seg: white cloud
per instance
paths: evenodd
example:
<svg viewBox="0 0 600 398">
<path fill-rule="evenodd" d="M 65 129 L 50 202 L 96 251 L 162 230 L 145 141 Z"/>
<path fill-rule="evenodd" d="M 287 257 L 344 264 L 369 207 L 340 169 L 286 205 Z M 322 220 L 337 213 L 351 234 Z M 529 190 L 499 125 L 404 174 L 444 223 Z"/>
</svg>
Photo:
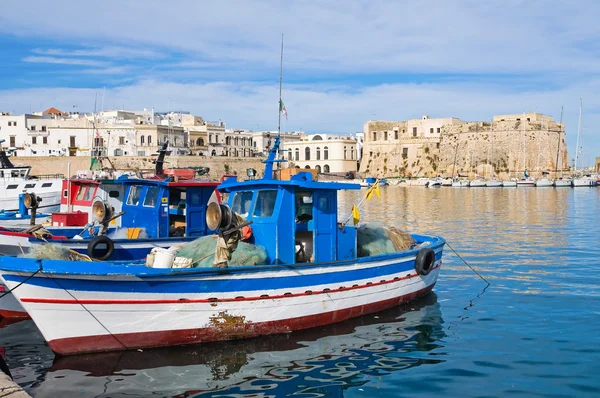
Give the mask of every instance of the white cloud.
<svg viewBox="0 0 600 398">
<path fill-rule="evenodd" d="M 33 63 L 61 64 L 64 65 L 77 65 L 86 66 L 101 67 L 109 65 L 107 62 L 92 60 L 69 58 L 62 58 L 46 56 L 28 56 L 22 59 L 24 62 Z"/>
<path fill-rule="evenodd" d="M 112 43 L 152 52 L 159 48 L 179 51 L 190 60 L 229 62 L 244 62 L 250 65 L 278 65 L 280 32 L 286 32 L 286 67 L 297 69 L 369 73 L 379 71 L 496 73 L 576 71 L 596 73 L 600 64 L 598 47 L 600 3 L 594 0 L 582 0 L 575 6 L 567 2 L 528 1 L 512 0 L 489 2 L 470 0 L 448 0 L 409 2 L 359 1 L 299 2 L 264 1 L 250 3 L 246 1 L 204 2 L 177 0 L 168 2 L 106 0 L 101 7 L 94 5 L 89 8 L 76 0 L 34 1 L 32 5 L 38 12 L 29 15 L 19 12 L 22 2 L 13 0 L 3 1 L 4 14 L 12 18 L 1 17 L 0 30 L 12 34 L 51 36 L 56 39 L 87 43 Z M 93 18 L 81 18 L 91 13 Z"/>
<path fill-rule="evenodd" d="M 145 58 L 156 58 L 160 56 L 159 52 L 148 49 L 114 46 L 85 49 L 69 50 L 57 48 L 42 49 L 38 48 L 32 50 L 33 53 L 42 55 L 68 57 L 92 57 L 111 58 L 122 59 Z"/>
</svg>

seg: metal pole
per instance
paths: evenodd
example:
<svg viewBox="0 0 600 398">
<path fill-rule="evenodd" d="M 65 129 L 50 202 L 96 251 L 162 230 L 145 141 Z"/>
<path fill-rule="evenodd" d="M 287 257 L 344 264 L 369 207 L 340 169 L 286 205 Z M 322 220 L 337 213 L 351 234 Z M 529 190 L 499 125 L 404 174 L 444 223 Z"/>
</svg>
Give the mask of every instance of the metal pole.
<svg viewBox="0 0 600 398">
<path fill-rule="evenodd" d="M 283 52 L 283 34 L 282 32 L 281 47 L 280 70 L 280 85 L 279 89 L 278 118 L 278 135 L 280 135 L 281 114 L 282 108 L 282 72 Z"/>
<path fill-rule="evenodd" d="M 558 138 L 558 145 L 556 158 L 555 167 L 555 178 L 557 177 L 558 171 L 558 165 L 560 149 L 561 139 L 562 135 L 562 131 L 563 125 L 562 126 L 563 120 L 563 114 L 564 106 L 561 106 L 560 129 L 559 127 Z M 562 173 L 562 168 L 561 170 L 561 175 Z"/>
</svg>

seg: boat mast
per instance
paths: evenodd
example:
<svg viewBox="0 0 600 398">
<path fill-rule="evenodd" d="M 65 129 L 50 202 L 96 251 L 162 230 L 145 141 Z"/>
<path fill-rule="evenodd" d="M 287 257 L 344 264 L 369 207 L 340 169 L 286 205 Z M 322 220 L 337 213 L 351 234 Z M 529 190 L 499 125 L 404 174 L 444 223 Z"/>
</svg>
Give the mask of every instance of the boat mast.
<svg viewBox="0 0 600 398">
<path fill-rule="evenodd" d="M 282 101 L 282 74 L 283 52 L 283 34 L 282 32 L 281 45 L 280 66 L 280 81 L 279 92 L 278 113 L 278 136 L 280 135 L 281 123 Z"/>
<path fill-rule="evenodd" d="M 582 117 L 582 100 L 580 97 L 580 109 L 578 125 L 578 131 L 577 138 L 576 151 L 574 169 L 575 173 L 577 170 L 577 165 L 579 160 L 580 148 L 581 131 Z"/>
<path fill-rule="evenodd" d="M 555 174 L 554 172 L 555 178 L 556 178 L 558 171 L 558 165 L 560 149 L 560 146 L 562 134 L 563 112 L 564 106 L 561 106 L 561 113 L 559 129 L 558 136 L 558 145 L 556 158 L 555 167 Z M 561 169 L 561 177 L 562 175 L 562 167 Z"/>
<path fill-rule="evenodd" d="M 455 149 L 455 153 L 453 166 L 452 173 L 452 181 L 454 181 L 454 175 L 456 163 L 457 155 L 458 146 L 459 144 L 458 139 L 457 142 Z"/>
</svg>

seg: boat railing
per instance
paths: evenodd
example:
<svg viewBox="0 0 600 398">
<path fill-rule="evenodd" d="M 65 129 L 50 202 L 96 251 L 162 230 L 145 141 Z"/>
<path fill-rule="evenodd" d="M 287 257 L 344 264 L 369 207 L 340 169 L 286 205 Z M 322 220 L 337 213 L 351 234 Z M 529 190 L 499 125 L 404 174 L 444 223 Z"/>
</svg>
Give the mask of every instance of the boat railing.
<svg viewBox="0 0 600 398">
<path fill-rule="evenodd" d="M 57 173 L 55 174 L 47 174 L 33 175 L 29 176 L 30 181 L 31 180 L 40 180 L 59 179 L 63 179 L 65 178 L 64 174 Z"/>
</svg>

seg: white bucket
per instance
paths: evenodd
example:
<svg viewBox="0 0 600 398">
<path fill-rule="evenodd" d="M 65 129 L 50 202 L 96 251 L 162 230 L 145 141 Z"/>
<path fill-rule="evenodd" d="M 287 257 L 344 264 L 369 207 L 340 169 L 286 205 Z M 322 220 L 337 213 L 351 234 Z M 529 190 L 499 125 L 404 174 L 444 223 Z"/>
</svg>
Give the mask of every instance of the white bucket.
<svg viewBox="0 0 600 398">
<path fill-rule="evenodd" d="M 154 255 L 154 261 L 153 268 L 172 268 L 173 262 L 175 258 L 175 254 L 168 251 L 168 250 L 160 248 L 153 249 Z"/>
</svg>

